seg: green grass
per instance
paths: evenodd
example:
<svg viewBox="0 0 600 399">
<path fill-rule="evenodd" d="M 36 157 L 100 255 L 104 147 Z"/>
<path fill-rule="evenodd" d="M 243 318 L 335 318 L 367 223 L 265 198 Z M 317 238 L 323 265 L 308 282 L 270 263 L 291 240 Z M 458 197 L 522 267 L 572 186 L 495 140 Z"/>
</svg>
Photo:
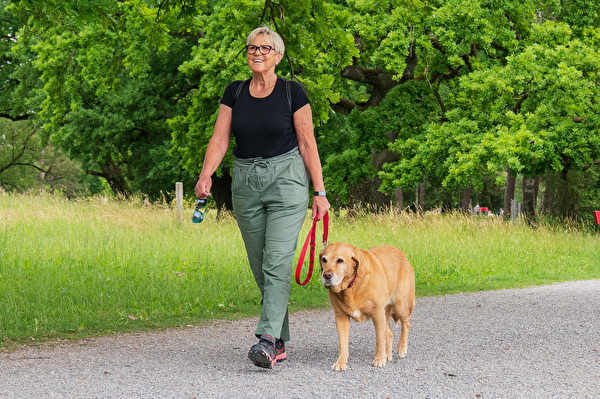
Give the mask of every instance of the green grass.
<svg viewBox="0 0 600 399">
<path fill-rule="evenodd" d="M 145 206 L 141 200 L 107 200 L 97 197 L 73 201 L 47 195 L 0 194 L 0 343 L 0 347 L 9 348 L 17 344 L 63 338 L 76 338 L 118 332 L 200 324 L 208 320 L 235 318 L 259 314 L 260 297 L 247 264 L 244 247 L 234 219 L 230 216 L 217 221 L 215 210 L 210 211 L 202 224 L 191 224 L 191 208 L 186 208 L 183 222 L 177 220 L 175 211 L 167 206 L 155 205 Z M 374 216 L 332 217 L 329 241 L 346 241 L 363 248 L 384 244 L 395 245 L 404 250 L 415 269 L 418 296 L 425 296 L 545 284 L 562 281 L 600 278 L 600 241 L 594 225 L 587 228 L 539 226 L 532 228 L 520 223 L 505 223 L 493 217 L 483 218 L 430 214 L 420 218 L 413 215 L 388 213 Z M 326 290 L 319 284 L 317 265 L 315 275 L 307 286 L 301 287 L 293 283 L 290 305 L 292 311 L 329 306 Z M 308 217 L 298 242 L 300 248 L 310 226 Z"/>
</svg>

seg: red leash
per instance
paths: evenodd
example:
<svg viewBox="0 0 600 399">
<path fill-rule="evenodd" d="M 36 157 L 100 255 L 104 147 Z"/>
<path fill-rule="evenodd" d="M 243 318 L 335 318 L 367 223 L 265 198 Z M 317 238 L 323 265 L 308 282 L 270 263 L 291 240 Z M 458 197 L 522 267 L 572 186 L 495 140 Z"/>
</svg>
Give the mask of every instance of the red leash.
<svg viewBox="0 0 600 399">
<path fill-rule="evenodd" d="M 315 247 L 316 245 L 315 241 L 316 231 L 317 217 L 315 217 L 310 231 L 306 239 L 298 261 L 295 278 L 298 285 L 305 285 L 309 282 L 313 272 L 314 262 Z M 309 268 L 307 276 L 304 282 L 300 282 L 300 276 L 304 260 L 308 246 L 310 240 L 310 249 Z M 327 212 L 322 218 L 323 222 L 323 247 L 325 247 L 327 243 L 329 226 L 329 217 Z"/>
</svg>

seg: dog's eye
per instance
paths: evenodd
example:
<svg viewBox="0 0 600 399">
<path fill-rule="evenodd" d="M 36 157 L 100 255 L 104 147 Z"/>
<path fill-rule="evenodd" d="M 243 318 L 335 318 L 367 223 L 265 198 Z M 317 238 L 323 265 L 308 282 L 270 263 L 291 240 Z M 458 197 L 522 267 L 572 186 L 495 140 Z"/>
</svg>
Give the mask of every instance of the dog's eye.
<svg viewBox="0 0 600 399">
<path fill-rule="evenodd" d="M 345 262 L 344 261 L 342 258 L 338 258 L 337 261 L 338 264 L 341 263 Z"/>
<path fill-rule="evenodd" d="M 321 262 L 323 263 L 327 263 L 327 261 L 325 257 L 321 257 Z"/>
</svg>

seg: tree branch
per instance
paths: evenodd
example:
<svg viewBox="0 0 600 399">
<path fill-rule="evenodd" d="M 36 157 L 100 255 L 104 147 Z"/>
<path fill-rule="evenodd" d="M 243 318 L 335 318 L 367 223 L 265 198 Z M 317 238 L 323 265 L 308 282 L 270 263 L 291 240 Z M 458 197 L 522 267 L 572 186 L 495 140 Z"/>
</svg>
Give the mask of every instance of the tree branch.
<svg viewBox="0 0 600 399">
<path fill-rule="evenodd" d="M 18 166 L 27 166 L 32 167 L 39 170 L 43 172 L 46 172 L 35 164 L 18 162 L 11 161 L 10 163 L 2 167 L 0 167 L 0 174 L 13 167 Z"/>
<path fill-rule="evenodd" d="M 106 178 L 106 175 L 104 173 L 100 172 L 98 172 L 90 170 L 86 170 L 85 173 L 89 175 L 100 177 Z"/>
<path fill-rule="evenodd" d="M 332 110 L 335 112 L 347 115 L 354 109 L 364 110 L 366 108 L 363 103 L 362 105 L 358 104 L 344 98 L 341 98 L 339 102 L 331 105 Z"/>
<path fill-rule="evenodd" d="M 34 114 L 29 114 L 21 115 L 14 117 L 12 115 L 5 113 L 0 113 L 0 118 L 3 118 L 8 119 L 14 122 L 17 121 L 21 121 L 29 119 Z"/>
</svg>

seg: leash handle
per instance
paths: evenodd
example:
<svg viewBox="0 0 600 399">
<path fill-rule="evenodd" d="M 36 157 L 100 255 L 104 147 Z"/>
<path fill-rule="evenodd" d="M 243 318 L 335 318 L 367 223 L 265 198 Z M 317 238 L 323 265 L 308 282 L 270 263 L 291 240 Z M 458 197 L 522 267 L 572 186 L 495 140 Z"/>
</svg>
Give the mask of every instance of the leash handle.
<svg viewBox="0 0 600 399">
<path fill-rule="evenodd" d="M 316 234 L 317 216 L 313 220 L 312 226 L 306 239 L 301 252 L 296 269 L 295 279 L 297 284 L 302 286 L 307 284 L 310 280 L 312 276 L 314 265 L 314 260 L 316 241 Z M 302 283 L 300 280 L 301 271 L 308 247 L 310 241 L 309 271 L 306 278 Z M 329 223 L 329 218 L 328 213 L 325 213 L 323 217 L 323 249 L 326 246 L 328 237 Z"/>
</svg>

